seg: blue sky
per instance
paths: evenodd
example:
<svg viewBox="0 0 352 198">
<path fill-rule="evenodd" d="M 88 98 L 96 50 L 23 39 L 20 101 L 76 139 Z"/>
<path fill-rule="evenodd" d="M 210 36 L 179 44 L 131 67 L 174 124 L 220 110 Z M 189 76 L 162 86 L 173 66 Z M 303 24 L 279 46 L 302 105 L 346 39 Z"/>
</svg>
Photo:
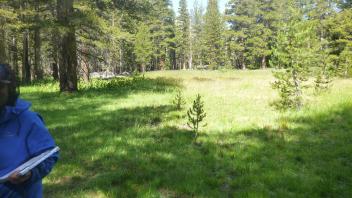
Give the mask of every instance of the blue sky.
<svg viewBox="0 0 352 198">
<path fill-rule="evenodd" d="M 225 6 L 225 4 L 229 1 L 227 0 L 218 0 L 218 4 L 220 12 L 224 12 Z M 178 15 L 177 11 L 179 6 L 179 0 L 172 0 L 173 8 L 176 14 L 177 15 Z M 194 3 L 196 0 L 187 0 L 187 5 L 189 10 L 191 10 L 193 7 Z M 198 3 L 202 5 L 204 9 L 206 9 L 207 3 L 208 0 L 197 0 L 198 2 Z"/>
</svg>

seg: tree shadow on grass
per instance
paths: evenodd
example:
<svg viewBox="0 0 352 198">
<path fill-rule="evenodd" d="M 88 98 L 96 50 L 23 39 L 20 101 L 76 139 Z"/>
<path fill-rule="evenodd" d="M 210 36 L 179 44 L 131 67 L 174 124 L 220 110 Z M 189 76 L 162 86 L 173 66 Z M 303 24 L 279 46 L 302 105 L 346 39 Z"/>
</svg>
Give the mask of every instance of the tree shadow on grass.
<svg viewBox="0 0 352 198">
<path fill-rule="evenodd" d="M 59 86 L 52 82 L 41 84 L 36 84 L 36 90 L 32 92 L 22 94 L 25 98 L 32 101 L 39 100 L 47 101 L 49 99 L 53 101 L 59 101 L 77 98 L 95 98 L 101 96 L 101 95 L 107 98 L 125 97 L 133 93 L 143 92 L 162 93 L 172 92 L 174 89 L 183 87 L 182 83 L 179 79 L 158 77 L 159 78 L 149 78 L 140 77 L 136 78 L 127 78 L 119 79 L 119 78 L 107 80 L 102 80 L 82 86 L 77 93 L 60 93 L 59 91 L 53 92 L 51 87 L 55 86 Z M 47 85 L 50 88 L 46 88 Z"/>
<path fill-rule="evenodd" d="M 172 127 L 159 127 L 164 120 L 178 119 L 168 114 L 175 109 L 171 106 L 159 106 L 157 107 L 144 107 L 129 109 L 121 109 L 116 111 L 101 113 L 105 116 L 99 116 L 94 120 L 86 120 L 68 127 L 64 126 L 56 127 L 52 128 L 53 131 L 62 131 L 55 134 L 57 143 L 62 147 L 62 157 L 61 162 L 63 166 L 76 167 L 73 169 L 82 173 L 78 175 L 66 172 L 65 168 L 60 168 L 57 174 L 66 179 L 58 185 L 48 187 L 50 190 L 48 194 L 53 194 L 58 191 L 70 188 L 75 189 L 69 186 L 74 182 L 77 190 L 95 188 L 103 189 L 107 191 L 111 190 L 111 186 L 117 186 L 122 178 L 130 177 L 133 184 L 138 181 L 148 181 L 156 175 L 162 176 L 161 172 L 165 172 L 164 168 L 165 162 L 172 170 L 175 165 L 167 160 L 170 158 L 180 158 L 168 150 L 176 151 L 181 147 L 187 148 L 192 140 L 192 134 L 187 131 L 183 131 Z M 119 187 L 119 192 L 131 196 L 139 190 L 126 189 L 127 185 L 123 188 Z M 177 155 L 187 155 L 182 148 Z M 169 179 L 179 176 L 179 172 Z M 121 182 L 122 186 L 131 184 Z M 138 186 L 144 184 L 138 182 Z M 173 141 L 177 141 L 176 145 Z M 76 185 L 80 183 L 83 185 Z"/>
<path fill-rule="evenodd" d="M 76 93 L 67 93 L 51 92 L 50 89 L 42 89 L 40 87 L 35 87 L 35 91 L 24 93 L 22 94 L 23 98 L 32 102 L 33 104 L 33 109 L 43 115 L 44 119 L 56 126 L 70 127 L 72 126 L 81 124 L 82 120 L 95 120 L 97 117 L 106 116 L 106 112 L 100 109 L 103 106 L 122 98 L 126 98 L 130 95 L 142 92 L 161 94 L 173 91 L 174 89 L 182 87 L 181 82 L 176 79 L 162 78 L 151 79 L 147 78 L 128 78 L 122 81 L 117 81 L 102 87 L 88 87 Z M 46 82 L 50 84 L 51 82 Z"/>
<path fill-rule="evenodd" d="M 310 116 L 288 117 L 287 122 L 294 124 L 292 128 L 264 128 L 213 134 L 202 134 L 199 138 L 199 143 L 193 144 L 192 132 L 162 124 L 173 119 L 176 123 L 180 119 L 171 113 L 175 110 L 170 106 L 152 106 L 100 111 L 92 115 L 81 115 L 80 119 L 67 125 L 54 125 L 60 121 L 60 116 L 49 126 L 62 149 L 61 158 L 49 181 L 45 186 L 45 194 L 49 197 L 80 196 L 100 192 L 113 197 L 244 197 L 252 196 L 277 197 L 349 197 L 352 193 L 350 188 L 352 175 L 352 145 L 352 105 L 340 105 L 328 112 Z M 57 113 L 46 111 L 46 115 Z M 61 117 L 61 122 L 65 123 L 65 118 Z"/>
<path fill-rule="evenodd" d="M 293 124 L 291 129 L 290 127 L 274 128 L 267 127 L 260 129 L 243 131 L 235 133 L 233 138 L 225 134 L 217 137 L 219 148 L 233 164 L 234 179 L 228 183 L 228 189 L 232 197 L 245 197 L 249 196 L 260 197 L 349 197 L 352 195 L 351 183 L 352 185 L 352 166 L 352 104 L 342 104 L 329 111 L 314 115 L 297 117 L 290 117 L 286 118 L 288 123 Z"/>
</svg>

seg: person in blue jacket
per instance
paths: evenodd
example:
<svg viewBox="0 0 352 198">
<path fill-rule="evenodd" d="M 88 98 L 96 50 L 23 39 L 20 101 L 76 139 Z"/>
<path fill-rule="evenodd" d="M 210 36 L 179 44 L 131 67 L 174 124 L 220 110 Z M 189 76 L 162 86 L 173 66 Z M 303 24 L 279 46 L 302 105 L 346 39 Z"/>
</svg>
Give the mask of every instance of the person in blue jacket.
<svg viewBox="0 0 352 198">
<path fill-rule="evenodd" d="M 55 143 L 52 137 L 48 131 L 41 117 L 36 113 L 29 110 L 31 104 L 19 98 L 18 89 L 15 76 L 9 65 L 0 64 L 0 177 L 4 175 L 29 159 L 51 148 L 55 147 Z M 38 198 L 42 197 L 42 178 L 49 174 L 58 159 L 58 152 L 45 160 L 25 175 L 21 176 L 17 173 L 12 174 L 6 182 L 0 183 L 0 198 Z"/>
</svg>

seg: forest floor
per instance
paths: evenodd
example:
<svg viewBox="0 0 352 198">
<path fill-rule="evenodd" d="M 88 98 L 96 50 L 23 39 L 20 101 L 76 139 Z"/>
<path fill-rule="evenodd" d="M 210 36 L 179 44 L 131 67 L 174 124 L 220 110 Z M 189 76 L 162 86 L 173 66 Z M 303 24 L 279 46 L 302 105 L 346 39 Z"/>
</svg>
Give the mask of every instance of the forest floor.
<svg viewBox="0 0 352 198">
<path fill-rule="evenodd" d="M 110 81 L 96 80 L 89 85 L 80 84 L 82 91 L 75 94 L 58 94 L 58 84 L 49 81 L 21 88 L 22 97 L 33 103 L 33 109 L 41 114 L 61 150 L 60 159 L 52 172 L 44 181 L 45 197 L 200 197 L 352 197 L 352 80 L 344 79 L 336 79 L 331 90 L 318 96 L 309 90 L 305 98 L 305 106 L 300 112 L 292 111 L 284 113 L 274 110 L 270 104 L 277 98 L 276 92 L 270 88 L 274 80 L 271 71 L 266 71 L 167 71 L 146 73 L 144 78 L 123 78 Z M 187 126 L 186 112 L 199 92 L 204 101 L 207 125 L 201 128 L 199 138 L 194 142 L 192 133 Z M 171 102 L 178 88 L 182 90 L 187 102 L 183 110 L 177 110 Z"/>
</svg>

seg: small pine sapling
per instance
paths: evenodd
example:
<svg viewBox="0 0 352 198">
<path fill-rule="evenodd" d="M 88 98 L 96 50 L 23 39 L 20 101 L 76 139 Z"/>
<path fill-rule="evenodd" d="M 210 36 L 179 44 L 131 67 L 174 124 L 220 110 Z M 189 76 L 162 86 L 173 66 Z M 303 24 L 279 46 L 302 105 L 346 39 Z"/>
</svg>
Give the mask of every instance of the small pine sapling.
<svg viewBox="0 0 352 198">
<path fill-rule="evenodd" d="M 341 53 L 339 59 L 339 66 L 337 69 L 340 75 L 346 78 L 347 78 L 352 76 L 352 41 L 350 45 L 350 47 L 346 47 L 346 49 L 342 52 Z"/>
<path fill-rule="evenodd" d="M 316 78 L 314 82 L 315 82 L 315 93 L 317 93 L 317 94 L 328 90 L 332 80 L 331 79 L 330 75 L 325 74 L 321 73 L 319 73 Z"/>
<path fill-rule="evenodd" d="M 318 59 L 316 62 L 319 67 L 319 71 L 317 73 L 316 78 L 314 82 L 315 84 L 314 89 L 315 87 L 315 93 L 318 94 L 327 91 L 330 87 L 332 80 L 333 75 L 335 68 L 336 57 L 334 55 L 330 55 L 327 45 L 325 42 L 320 44 L 321 49 L 318 51 L 317 55 Z"/>
<path fill-rule="evenodd" d="M 303 86 L 301 85 L 303 81 L 304 80 L 300 80 L 299 83 L 296 77 L 295 79 L 293 74 L 296 71 L 287 69 L 286 71 L 274 72 L 274 75 L 277 79 L 272 85 L 273 88 L 278 90 L 279 92 L 280 99 L 275 101 L 273 104 L 276 109 L 281 110 L 293 109 L 297 109 L 297 110 L 301 108 L 303 102 L 302 99 L 302 90 Z"/>
<path fill-rule="evenodd" d="M 178 89 L 174 98 L 172 102 L 174 106 L 175 106 L 177 110 L 181 110 L 182 108 L 186 103 L 186 102 L 183 95 L 182 91 L 179 89 Z"/>
<path fill-rule="evenodd" d="M 283 25 L 278 32 L 277 41 L 273 51 L 273 56 L 275 61 L 271 62 L 272 66 L 277 67 L 277 70 L 273 73 L 276 80 L 273 84 L 273 88 L 279 91 L 280 99 L 274 103 L 275 107 L 280 110 L 294 109 L 299 110 L 303 107 L 303 91 L 307 88 L 306 84 L 309 83 L 308 79 L 311 74 L 311 69 L 317 61 L 317 53 L 318 47 L 315 36 L 311 30 L 314 27 L 310 24 L 292 19 L 293 20 Z"/>
<path fill-rule="evenodd" d="M 188 121 L 187 125 L 195 132 L 195 139 L 197 138 L 200 124 L 204 119 L 206 116 L 206 114 L 204 110 L 204 103 L 202 100 L 201 96 L 198 94 L 197 95 L 196 100 L 193 101 L 193 105 L 192 106 L 187 112 L 188 117 Z M 205 126 L 204 124 L 203 126 Z"/>
</svg>

